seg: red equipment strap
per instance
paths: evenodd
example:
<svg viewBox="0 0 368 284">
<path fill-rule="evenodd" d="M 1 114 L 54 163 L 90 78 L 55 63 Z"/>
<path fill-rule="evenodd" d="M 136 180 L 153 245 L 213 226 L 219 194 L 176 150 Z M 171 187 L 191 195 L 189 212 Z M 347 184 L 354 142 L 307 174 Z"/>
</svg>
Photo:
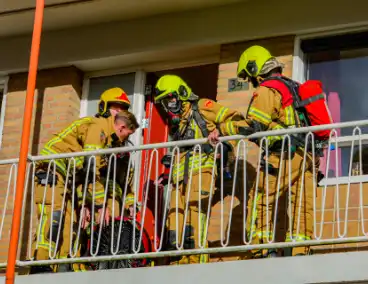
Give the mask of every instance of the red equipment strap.
<svg viewBox="0 0 368 284">
<path fill-rule="evenodd" d="M 286 82 L 280 77 L 272 77 L 274 78 L 267 79 L 260 84 L 260 86 L 262 86 L 274 89 L 280 93 L 282 97 L 282 107 L 284 108 L 293 105 L 293 96 Z"/>
</svg>

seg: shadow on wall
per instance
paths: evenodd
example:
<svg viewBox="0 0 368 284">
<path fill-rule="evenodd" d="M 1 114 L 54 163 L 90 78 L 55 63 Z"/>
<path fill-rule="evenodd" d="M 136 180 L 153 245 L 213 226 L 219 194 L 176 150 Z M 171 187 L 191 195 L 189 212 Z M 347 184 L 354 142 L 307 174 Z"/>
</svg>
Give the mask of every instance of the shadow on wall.
<svg viewBox="0 0 368 284">
<path fill-rule="evenodd" d="M 211 221 L 209 226 L 208 235 L 208 239 L 210 243 L 210 247 L 221 247 L 223 242 L 229 246 L 240 246 L 244 245 L 244 239 L 246 218 L 251 216 L 251 207 L 248 206 L 250 195 L 250 191 L 255 185 L 257 177 L 257 173 L 255 165 L 242 159 L 239 159 L 236 174 L 236 179 L 224 180 L 223 195 L 223 202 L 221 196 L 221 186 L 217 184 L 218 189 L 214 196 L 212 207 Z M 275 242 L 283 242 L 287 231 L 287 225 L 289 221 L 287 213 L 288 197 L 286 193 L 279 197 L 277 216 Z M 245 259 L 249 256 L 249 252 L 222 253 L 211 256 L 211 262 L 217 262 L 233 260 L 240 260 Z M 235 179 L 235 157 L 233 154 L 228 166 L 231 174 Z M 223 217 L 223 226 L 221 229 L 221 214 Z M 223 206 L 223 216 L 221 213 L 221 206 Z M 281 256 L 283 252 L 281 249 L 279 253 Z M 247 175 L 244 178 L 244 169 Z M 235 185 L 234 194 L 233 193 L 233 185 Z M 269 218 L 274 218 L 274 215 Z M 232 195 L 234 196 L 232 202 Z M 221 235 L 223 238 L 221 241 Z"/>
<path fill-rule="evenodd" d="M 216 185 L 217 190 L 213 198 L 211 213 L 211 218 L 208 231 L 208 239 L 210 247 L 221 247 L 223 242 L 229 246 L 238 246 L 243 245 L 244 213 L 244 207 L 248 201 L 249 197 L 249 192 L 256 178 L 256 170 L 249 162 L 239 158 L 236 175 L 236 179 L 226 179 L 224 180 L 223 193 L 223 198 L 221 195 L 220 174 Z M 211 261 L 215 262 L 233 260 L 240 260 L 247 254 L 237 252 L 239 253 L 222 253 L 211 256 Z M 229 163 L 229 170 L 233 177 L 235 178 L 235 159 L 234 155 L 231 155 Z M 246 167 L 246 180 L 244 180 L 244 167 Z M 221 227 L 221 218 L 223 218 L 223 227 Z M 233 186 L 235 183 L 234 194 L 233 193 Z M 223 205 L 223 213 L 222 215 L 221 208 Z M 243 187 L 245 183 L 246 188 Z M 229 232 L 229 238 L 227 237 Z"/>
</svg>

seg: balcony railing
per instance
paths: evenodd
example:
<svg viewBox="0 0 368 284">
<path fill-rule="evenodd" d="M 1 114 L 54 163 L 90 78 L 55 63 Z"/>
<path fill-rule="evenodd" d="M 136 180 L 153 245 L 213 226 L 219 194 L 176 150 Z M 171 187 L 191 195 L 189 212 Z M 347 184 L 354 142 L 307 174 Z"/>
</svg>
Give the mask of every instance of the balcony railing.
<svg viewBox="0 0 368 284">
<path fill-rule="evenodd" d="M 184 141 L 45 156 L 30 156 L 28 166 L 23 206 L 22 228 L 17 266 L 22 267 L 68 264 L 84 264 L 83 269 L 100 269 L 158 265 L 161 259 L 198 255 L 213 259 L 226 253 L 244 259 L 253 258 L 259 253 L 274 251 L 279 255 L 287 248 L 312 248 L 316 253 L 322 249 L 358 247 L 368 241 L 367 223 L 368 187 L 363 170 L 363 154 L 364 137 L 359 128 L 368 124 L 367 120 L 324 126 L 254 133 L 246 139 L 242 136 L 222 137 L 211 153 L 205 152 L 206 139 Z M 0 223 L 0 242 L 6 244 L 9 240 L 9 222 L 12 210 L 18 159 L 0 161 L 0 181 L 6 189 L 2 207 Z M 336 150 L 340 144 L 335 129 L 353 127 L 348 177 L 342 177 L 345 181 L 342 185 L 340 173 L 332 178 L 328 176 L 330 160 L 333 155 L 337 164 L 340 158 Z M 327 168 L 325 177 L 329 182 L 319 186 L 317 144 L 312 131 L 331 129 L 331 136 L 326 145 Z M 281 136 L 281 158 L 277 167 L 270 161 L 275 158 L 269 141 L 276 136 Z M 129 175 L 137 165 L 146 169 L 140 178 L 142 182 Z M 236 145 L 227 165 L 225 151 L 226 141 Z M 166 176 L 161 173 L 163 152 L 171 154 L 166 167 Z M 34 258 L 34 252 L 42 248 L 49 254 L 41 260 Z M 294 148 L 294 138 L 299 134 L 303 134 L 303 144 Z M 105 160 L 105 168 L 100 171 L 96 169 L 97 159 Z M 144 153 L 149 158 L 145 164 L 141 164 L 138 153 Z M 184 149 L 192 151 L 190 162 L 185 162 Z M 104 199 L 100 208 L 92 201 L 97 198 Z M 299 173 L 295 174 L 296 154 L 299 158 Z M 300 237 L 308 227 L 312 230 L 309 236 Z M 169 245 L 169 230 L 176 232 Z M 86 170 L 82 171 L 78 166 L 83 159 Z M 65 172 L 61 174 L 60 161 L 66 165 Z M 188 235 L 191 222 L 196 230 Z M 103 191 L 97 185 L 98 178 L 103 183 Z M 208 156 L 214 157 L 213 163 L 209 167 Z M 106 211 L 110 212 L 110 220 L 105 220 Z M 64 181 L 62 191 L 60 187 L 60 177 Z M 46 174 L 40 178 L 40 168 Z M 260 217 L 261 207 L 266 211 Z M 261 147 L 254 145 L 256 139 Z M 7 266 L 4 260 L 0 267 Z M 182 190 L 184 181 L 186 190 Z M 131 189 L 135 194 L 129 195 Z"/>
</svg>

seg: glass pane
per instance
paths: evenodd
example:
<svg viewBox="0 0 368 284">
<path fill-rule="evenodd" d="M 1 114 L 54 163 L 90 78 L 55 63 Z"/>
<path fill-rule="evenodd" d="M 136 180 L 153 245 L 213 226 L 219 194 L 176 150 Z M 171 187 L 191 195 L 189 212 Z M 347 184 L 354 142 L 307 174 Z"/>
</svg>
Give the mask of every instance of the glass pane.
<svg viewBox="0 0 368 284">
<path fill-rule="evenodd" d="M 308 74 L 308 79 L 322 80 L 327 97 L 327 100 L 334 122 L 346 122 L 367 119 L 368 115 L 367 109 L 368 101 L 368 90 L 365 82 L 368 77 L 368 49 L 363 48 L 359 49 L 353 49 L 341 51 L 336 50 L 317 52 L 309 55 Z M 347 176 L 349 172 L 350 158 L 350 147 L 347 148 L 339 149 L 339 156 L 340 164 L 338 168 L 333 160 L 329 167 L 330 177 L 335 176 L 336 167 L 339 172 L 339 176 Z M 339 136 L 348 136 L 353 135 L 354 127 L 341 129 L 338 133 Z M 361 127 L 362 134 L 368 133 L 368 127 Z M 335 151 L 332 151 L 331 155 L 335 155 Z"/>
<path fill-rule="evenodd" d="M 327 153 L 325 153 L 325 157 L 323 159 L 326 164 L 323 174 L 324 172 L 325 176 L 328 170 L 328 178 L 347 176 L 349 176 L 350 167 L 351 159 L 352 157 L 352 163 L 351 176 L 361 175 L 362 174 L 366 174 L 367 168 L 366 164 L 368 163 L 367 156 L 367 149 L 363 148 L 362 151 L 362 171 L 361 173 L 360 168 L 359 147 L 353 147 L 353 153 L 351 153 L 351 147 L 344 147 L 337 150 L 330 151 L 330 162 L 327 166 Z M 338 164 L 336 163 L 337 159 L 339 162 Z"/>
<path fill-rule="evenodd" d="M 117 75 L 112 76 L 100 77 L 90 79 L 89 93 L 88 97 L 87 110 L 87 116 L 94 116 L 97 112 L 99 99 L 101 94 L 106 90 L 110 88 L 117 87 L 122 88 L 126 92 L 131 103 L 131 107 L 130 110 L 132 110 L 133 102 L 134 87 L 135 77 L 135 73 L 131 73 L 127 74 Z"/>
<path fill-rule="evenodd" d="M 335 60 L 314 62 L 310 62 L 309 67 L 309 79 L 313 79 L 322 80 L 328 100 L 328 104 L 335 122 L 342 122 L 367 119 L 368 115 L 366 107 L 368 104 L 368 89 L 365 82 L 368 77 L 368 56 L 360 56 L 362 57 L 350 58 L 343 58 Z M 352 135 L 353 129 L 351 128 L 341 130 L 341 135 Z M 368 133 L 368 127 L 362 128 L 362 133 Z"/>
</svg>

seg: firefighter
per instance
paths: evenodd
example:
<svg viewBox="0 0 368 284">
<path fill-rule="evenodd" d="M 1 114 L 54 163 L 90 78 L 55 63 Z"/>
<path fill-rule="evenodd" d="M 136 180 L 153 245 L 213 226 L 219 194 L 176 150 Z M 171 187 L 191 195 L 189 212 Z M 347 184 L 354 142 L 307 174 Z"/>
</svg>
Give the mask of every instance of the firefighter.
<svg viewBox="0 0 368 284">
<path fill-rule="evenodd" d="M 291 184 L 291 208 L 289 208 L 292 228 L 289 228 L 286 238 L 287 242 L 294 241 L 306 241 L 311 239 L 313 234 L 313 191 L 314 185 L 313 168 L 318 166 L 318 162 L 313 165 L 311 153 L 307 151 L 304 173 L 303 171 L 304 149 L 304 138 L 291 135 L 291 153 L 285 152 L 281 154 L 282 136 L 267 136 L 269 158 L 263 160 L 261 170 L 257 178 L 259 183 L 258 188 L 252 187 L 248 204 L 249 211 L 247 225 L 253 243 L 268 243 L 272 241 L 274 233 L 275 210 L 278 200 L 278 196 L 289 193 L 289 180 Z M 255 90 L 246 115 L 246 123 L 256 131 L 265 131 L 296 127 L 300 126 L 299 119 L 293 106 L 282 107 L 282 95 L 275 89 L 260 85 L 264 80 L 274 76 L 282 76 L 283 65 L 264 48 L 260 46 L 252 46 L 243 52 L 238 62 L 237 75 L 241 79 L 250 81 Z M 277 257 L 277 250 L 267 250 L 265 251 L 254 251 L 256 257 Z M 309 247 L 294 247 L 291 255 L 305 255 L 309 252 Z M 266 166 L 268 170 L 268 188 L 267 190 Z M 288 149 L 288 141 L 286 140 L 284 149 Z M 280 162 L 282 158 L 282 169 Z M 291 160 L 288 159 L 290 153 Z M 256 141 L 259 145 L 260 140 Z"/>
<path fill-rule="evenodd" d="M 69 180 L 66 180 L 68 168 L 68 159 L 55 159 L 56 172 L 51 165 L 51 171 L 47 173 L 49 161 L 44 160 L 37 164 L 36 171 L 35 201 L 39 223 L 39 227 L 33 240 L 34 259 L 39 260 L 49 259 L 49 252 L 52 257 L 55 253 L 59 258 L 68 258 L 70 245 L 73 241 L 70 229 L 71 217 L 74 213 L 68 204 L 71 200 L 72 191 L 68 182 L 72 182 L 73 162 L 69 170 Z M 79 119 L 49 140 L 41 151 L 41 155 L 47 155 L 88 151 L 92 151 L 105 148 L 121 146 L 139 126 L 133 114 L 128 111 L 121 111 L 113 117 L 86 117 Z M 108 160 L 96 154 L 95 159 L 95 191 L 91 185 L 87 187 L 86 199 L 89 204 L 95 207 L 96 212 L 95 221 L 99 224 L 110 217 L 104 213 L 105 188 L 100 179 L 99 170 L 107 165 Z M 76 173 L 76 178 L 79 176 L 86 177 L 89 157 L 75 157 Z M 61 265 L 57 267 L 32 267 L 31 273 L 58 271 L 65 271 L 65 266 Z M 93 165 L 88 176 L 93 177 Z M 57 236 L 60 229 L 60 237 Z"/>
<path fill-rule="evenodd" d="M 126 179 L 128 179 L 128 183 L 127 192 L 133 192 L 133 185 L 134 173 L 133 164 L 129 165 L 129 161 L 130 156 L 129 153 L 124 153 L 117 156 L 117 165 L 116 169 L 117 173 L 117 179 L 119 179 L 115 185 L 115 194 L 114 207 L 112 202 L 113 194 L 113 181 L 112 183 L 113 176 L 112 171 L 110 171 L 109 180 L 109 194 L 107 204 L 107 210 L 115 217 L 119 217 L 122 209 L 121 206 L 121 202 L 125 187 Z M 114 117 L 120 111 L 127 110 L 131 107 L 131 103 L 126 92 L 122 88 L 114 87 L 105 91 L 101 94 L 99 103 L 98 104 L 98 111 L 95 117 L 103 117 L 107 118 L 111 116 Z M 107 169 L 104 169 L 102 178 L 105 183 L 107 176 Z M 124 145 L 132 144 L 127 138 Z M 127 175 L 128 167 L 129 166 L 129 175 Z"/>
<path fill-rule="evenodd" d="M 110 173 L 108 175 L 108 168 L 106 167 L 100 169 L 100 179 L 102 184 L 106 186 L 107 181 L 108 183 L 108 192 L 106 210 L 106 215 L 115 218 L 119 217 L 122 212 L 122 200 L 124 193 L 126 183 L 127 181 L 127 194 L 133 191 L 133 187 L 134 169 L 132 164 L 129 165 L 130 154 L 126 152 L 121 154 L 116 155 L 116 167 L 112 166 L 110 169 Z M 124 90 L 118 87 L 115 87 L 108 89 L 101 94 L 96 115 L 94 116 L 107 118 L 111 116 L 115 117 L 118 112 L 125 110 L 129 110 L 131 104 L 127 94 Z M 90 235 L 91 218 L 86 216 L 91 216 L 91 208 L 86 204 L 83 209 L 83 214 L 85 220 L 83 220 L 84 238 L 80 240 L 80 244 L 77 257 L 84 253 L 81 252 L 83 243 L 86 243 L 91 236 Z M 72 265 L 74 271 L 85 271 L 85 265 L 83 263 Z M 78 187 L 79 197 L 79 202 L 82 202 L 84 186 L 84 182 Z M 116 173 L 116 181 L 113 180 L 114 174 L 114 169 Z M 105 155 L 104 159 L 109 159 L 110 155 Z M 124 146 L 131 142 L 126 140 Z M 115 165 L 114 159 L 112 159 L 112 165 Z"/>
<path fill-rule="evenodd" d="M 168 229 L 168 250 L 174 250 L 181 246 L 184 229 L 184 239 L 183 243 L 184 249 L 192 249 L 199 248 L 199 236 L 202 245 L 206 247 L 206 223 L 211 187 L 216 179 L 217 173 L 213 147 L 209 144 L 204 144 L 202 148 L 202 157 L 198 151 L 194 152 L 194 146 L 180 148 L 180 160 L 175 159 L 172 169 L 172 183 L 173 187 L 167 225 Z M 200 99 L 180 77 L 173 75 L 164 75 L 158 81 L 155 88 L 155 104 L 160 103 L 164 110 L 172 120 L 177 122 L 173 136 L 175 141 L 207 137 L 215 130 L 219 135 L 232 135 L 239 131 L 235 126 L 234 121 L 244 119 L 240 114 L 221 105 L 209 99 Z M 171 264 L 176 264 L 208 262 L 208 255 L 193 255 L 180 258 L 171 258 Z M 189 200 L 187 215 L 185 225 L 184 218 L 187 200 Z M 220 130 L 215 129 L 222 123 Z M 202 205 L 199 210 L 199 201 Z M 215 168 L 214 176 L 211 174 Z M 178 220 L 176 215 L 178 209 Z M 178 237 L 179 244 L 176 243 Z M 198 164 L 201 159 L 201 165 Z"/>
</svg>

